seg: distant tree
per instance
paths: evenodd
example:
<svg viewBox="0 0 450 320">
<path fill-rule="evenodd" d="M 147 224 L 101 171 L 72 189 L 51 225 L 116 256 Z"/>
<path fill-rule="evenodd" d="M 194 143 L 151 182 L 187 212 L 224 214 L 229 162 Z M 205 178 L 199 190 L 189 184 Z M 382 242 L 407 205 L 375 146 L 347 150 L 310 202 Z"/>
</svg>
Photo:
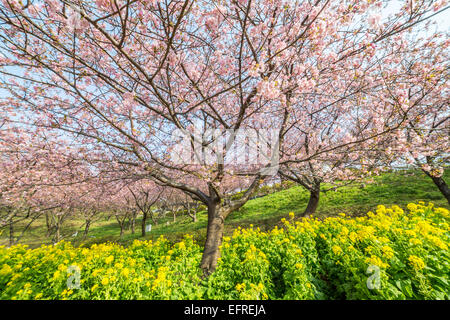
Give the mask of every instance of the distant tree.
<svg viewBox="0 0 450 320">
<path fill-rule="evenodd" d="M 141 231 L 142 238 L 146 235 L 146 231 L 147 221 L 149 217 L 155 225 L 158 224 L 158 214 L 154 212 L 154 206 L 159 200 L 163 192 L 165 192 L 167 188 L 160 187 L 152 181 L 140 180 L 127 187 L 132 196 L 135 205 L 142 214 Z"/>
</svg>

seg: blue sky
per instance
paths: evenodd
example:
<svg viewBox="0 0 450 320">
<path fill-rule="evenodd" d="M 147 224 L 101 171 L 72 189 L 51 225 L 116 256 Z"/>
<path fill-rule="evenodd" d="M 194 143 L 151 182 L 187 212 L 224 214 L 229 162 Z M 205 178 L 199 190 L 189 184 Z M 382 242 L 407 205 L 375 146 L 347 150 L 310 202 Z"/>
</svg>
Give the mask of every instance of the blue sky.
<svg viewBox="0 0 450 320">
<path fill-rule="evenodd" d="M 447 9 L 447 10 L 433 17 L 432 19 L 437 22 L 438 26 L 438 30 L 444 32 L 449 32 L 450 30 L 450 9 Z M 390 0 L 388 6 L 386 7 L 382 13 L 383 18 L 384 17 L 390 14 L 397 12 L 400 7 L 401 3 L 405 1 L 394 0 Z"/>
</svg>

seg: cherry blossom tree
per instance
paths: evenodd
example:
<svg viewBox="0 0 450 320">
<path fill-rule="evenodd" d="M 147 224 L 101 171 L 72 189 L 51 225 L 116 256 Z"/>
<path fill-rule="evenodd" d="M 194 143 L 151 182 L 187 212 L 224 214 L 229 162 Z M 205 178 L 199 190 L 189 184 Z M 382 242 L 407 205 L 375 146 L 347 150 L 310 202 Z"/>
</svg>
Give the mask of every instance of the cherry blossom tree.
<svg viewBox="0 0 450 320">
<path fill-rule="evenodd" d="M 186 195 L 178 189 L 170 189 L 163 193 L 159 198 L 158 203 L 162 210 L 168 211 L 172 214 L 174 224 L 176 221 L 176 217 L 179 211 L 183 210 L 186 205 L 185 201 L 187 201 Z"/>
<path fill-rule="evenodd" d="M 415 108 L 407 114 L 407 118 L 402 127 L 395 133 L 385 137 L 380 145 L 386 158 L 384 164 L 390 167 L 403 167 L 407 166 L 421 170 L 431 179 L 450 204 L 450 190 L 443 176 L 444 171 L 448 166 L 450 158 L 450 119 L 448 74 L 449 60 L 448 48 L 449 40 L 434 36 L 421 40 L 427 44 L 421 47 L 417 46 L 403 61 L 402 68 L 407 76 L 402 79 L 402 83 L 390 91 L 393 101 L 404 103 L 415 104 Z"/>
<path fill-rule="evenodd" d="M 81 185 L 77 185 L 77 199 L 74 200 L 74 204 L 77 216 L 84 220 L 82 227 L 84 227 L 82 239 L 86 240 L 91 226 L 103 217 L 102 213 L 105 208 L 107 208 L 109 199 L 105 190 L 106 189 L 111 187 L 100 178 L 88 180 L 90 181 Z"/>
<path fill-rule="evenodd" d="M 445 59 L 448 42 L 442 39 L 443 33 L 431 31 L 433 25 L 430 21 L 424 25 L 427 35 L 420 29 L 395 26 L 391 29 L 392 17 L 382 18 L 378 15 L 370 15 L 367 21 L 358 21 L 359 28 L 353 33 L 363 35 L 365 39 L 355 45 L 353 35 L 345 34 L 330 38 L 326 28 L 333 28 L 333 24 L 328 22 L 323 27 L 325 31 L 317 33 L 322 35 L 310 44 L 305 43 L 298 55 L 285 62 L 286 70 L 290 77 L 278 86 L 286 103 L 276 113 L 287 117 L 280 134 L 281 147 L 280 176 L 304 186 L 310 193 L 310 199 L 304 212 L 306 216 L 314 213 L 318 206 L 321 182 L 334 183 L 333 189 L 378 173 L 387 163 L 383 161 L 387 137 L 395 136 L 419 113 L 438 114 L 441 121 L 435 122 L 442 126 L 448 118 L 448 105 L 444 104 L 447 99 L 445 93 L 438 93 L 440 102 L 436 105 L 425 103 L 432 92 L 436 93 L 446 86 L 445 80 L 438 81 L 421 89 L 414 88 L 419 80 L 429 83 L 430 71 L 441 72 L 446 69 Z M 444 132 L 439 146 L 430 146 L 426 149 L 439 153 L 448 142 Z M 412 73 L 407 62 L 415 56 L 416 70 Z M 420 12 L 419 8 L 412 9 L 405 1 L 403 12 Z M 315 54 L 318 45 L 325 54 Z M 393 19 L 398 22 L 399 14 Z M 423 73 L 417 73 L 420 67 Z"/>
<path fill-rule="evenodd" d="M 200 206 L 200 202 L 196 201 L 194 201 L 186 194 L 181 197 L 180 202 L 182 206 L 183 206 L 187 216 L 191 219 L 192 219 L 192 222 L 197 222 L 197 213 L 199 210 Z"/>
<path fill-rule="evenodd" d="M 155 225 L 158 223 L 158 219 L 153 210 L 154 210 L 153 206 L 159 201 L 161 196 L 163 192 L 167 192 L 167 188 L 160 187 L 152 181 L 146 181 L 140 180 L 127 187 L 133 198 L 135 204 L 142 214 L 141 233 L 143 237 L 146 235 L 146 229 L 148 218 L 150 218 Z"/>
<path fill-rule="evenodd" d="M 129 222 L 132 215 L 136 208 L 133 198 L 129 191 L 127 187 L 127 183 L 123 182 L 119 182 L 114 184 L 110 184 L 103 195 L 103 203 L 102 210 L 108 215 L 115 218 L 120 228 L 119 240 L 120 238 L 121 240 L 127 228 L 127 221 Z"/>
<path fill-rule="evenodd" d="M 11 129 L 5 120 L 0 132 L 0 228 L 8 227 L 10 235 L 10 246 L 18 241 L 32 224 L 43 215 L 47 217 L 56 210 L 70 203 L 61 190 L 70 187 L 74 177 L 81 180 L 84 173 L 77 168 L 71 157 L 67 158 L 60 155 L 58 144 L 49 144 L 40 138 L 29 134 L 22 128 Z M 20 223 L 26 223 L 19 238 L 14 236 L 14 226 Z M 61 222 L 62 215 L 58 214 L 58 219 L 53 221 Z M 60 223 L 56 223 L 56 231 L 58 235 Z"/>
</svg>

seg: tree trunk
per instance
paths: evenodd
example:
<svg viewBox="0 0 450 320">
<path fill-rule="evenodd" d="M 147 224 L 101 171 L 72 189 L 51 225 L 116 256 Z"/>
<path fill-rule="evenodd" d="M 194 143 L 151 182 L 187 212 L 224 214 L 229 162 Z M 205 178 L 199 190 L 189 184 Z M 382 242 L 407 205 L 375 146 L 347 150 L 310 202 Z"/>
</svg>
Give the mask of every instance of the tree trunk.
<svg viewBox="0 0 450 320">
<path fill-rule="evenodd" d="M 131 222 L 131 230 L 132 234 L 135 234 L 135 222 L 136 216 L 137 215 L 133 214 Z"/>
<path fill-rule="evenodd" d="M 57 243 L 59 242 L 60 238 L 60 225 L 59 221 L 58 221 L 55 226 L 55 231 L 54 242 Z"/>
<path fill-rule="evenodd" d="M 201 268 L 206 276 L 210 274 L 215 270 L 220 253 L 219 246 L 221 245 L 224 227 L 224 221 L 221 210 L 219 205 L 215 204 L 208 204 L 208 223 L 206 240 L 202 257 Z"/>
<path fill-rule="evenodd" d="M 89 230 L 91 222 L 90 220 L 86 220 L 86 223 L 84 232 L 83 236 L 83 240 L 86 240 Z"/>
<path fill-rule="evenodd" d="M 307 217 L 314 213 L 315 213 L 319 203 L 320 189 L 318 188 L 316 189 L 314 189 L 310 190 L 310 196 L 308 204 L 306 209 L 303 214 L 304 217 Z"/>
<path fill-rule="evenodd" d="M 191 221 L 196 222 L 197 220 L 196 214 L 197 208 L 198 206 L 194 208 L 191 208 L 190 203 L 188 203 L 187 206 L 187 210 L 188 216 L 193 220 Z"/>
<path fill-rule="evenodd" d="M 46 236 L 49 237 L 50 237 L 51 231 L 51 226 L 49 218 L 49 214 L 47 213 L 45 214 L 46 220 L 47 232 Z"/>
<path fill-rule="evenodd" d="M 147 216 L 148 218 L 147 212 L 143 212 L 142 224 L 141 227 L 142 233 L 142 237 L 145 237 L 146 233 L 146 228 Z"/>
<path fill-rule="evenodd" d="M 176 220 L 176 213 L 177 212 L 173 211 L 173 221 L 175 224 Z"/>
<path fill-rule="evenodd" d="M 438 188 L 442 194 L 447 200 L 450 206 L 450 190 L 447 184 L 443 178 L 441 177 L 436 177 L 432 175 L 428 172 L 424 170 L 423 170 L 432 180 L 434 183 Z"/>
<path fill-rule="evenodd" d="M 9 224 L 9 245 L 10 247 L 14 245 L 14 228 L 12 220 L 11 220 Z"/>
<path fill-rule="evenodd" d="M 119 239 L 122 239 L 123 233 L 124 235 L 125 223 L 125 217 L 122 221 L 117 215 L 116 218 L 116 219 L 120 227 L 120 232 Z"/>
</svg>

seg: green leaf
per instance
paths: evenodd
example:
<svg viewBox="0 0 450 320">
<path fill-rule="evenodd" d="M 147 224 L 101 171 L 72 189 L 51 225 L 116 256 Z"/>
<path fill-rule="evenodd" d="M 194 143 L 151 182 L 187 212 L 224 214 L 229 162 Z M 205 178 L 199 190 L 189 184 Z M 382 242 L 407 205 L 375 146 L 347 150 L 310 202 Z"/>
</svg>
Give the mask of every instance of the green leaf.
<svg viewBox="0 0 450 320">
<path fill-rule="evenodd" d="M 445 287 L 443 288 L 448 288 L 449 286 L 449 284 L 446 278 L 442 277 L 438 277 L 436 276 L 431 279 L 435 280 L 438 283 L 442 284 Z"/>
<path fill-rule="evenodd" d="M 410 279 L 406 281 L 402 281 L 402 285 L 403 289 L 402 291 L 407 297 L 412 298 L 413 296 L 413 292 Z"/>
</svg>

